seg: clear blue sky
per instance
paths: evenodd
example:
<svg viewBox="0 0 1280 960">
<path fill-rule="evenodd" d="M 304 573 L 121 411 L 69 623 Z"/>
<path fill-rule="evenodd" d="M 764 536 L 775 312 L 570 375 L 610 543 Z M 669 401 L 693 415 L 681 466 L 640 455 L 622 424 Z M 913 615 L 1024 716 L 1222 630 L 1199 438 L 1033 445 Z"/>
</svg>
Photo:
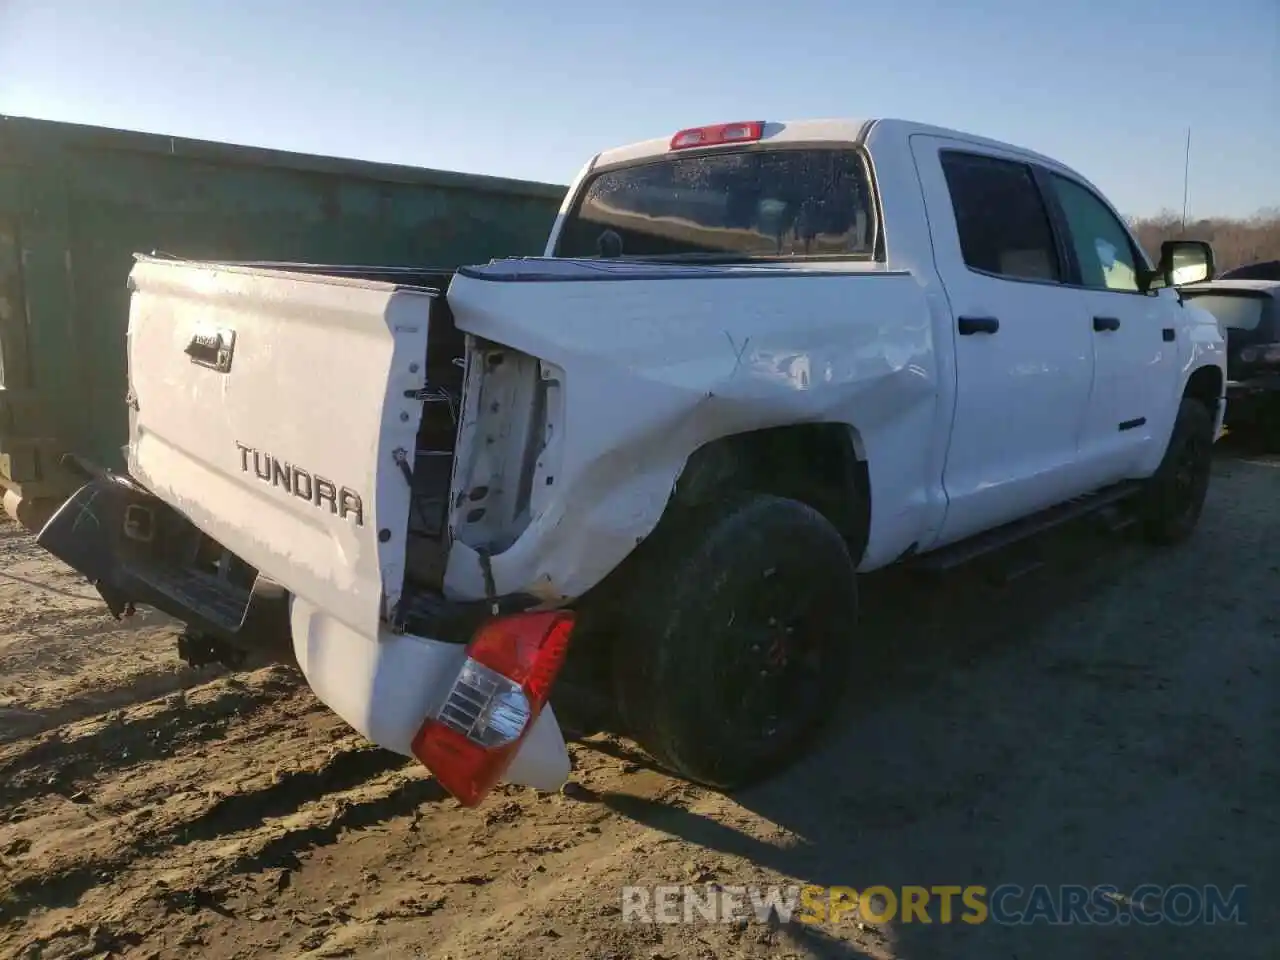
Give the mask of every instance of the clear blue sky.
<svg viewBox="0 0 1280 960">
<path fill-rule="evenodd" d="M 1098 183 L 1129 214 L 1181 208 L 1185 129 L 1192 126 L 1190 208 L 1193 215 L 1243 215 L 1280 204 L 1280 0 L 902 0 L 896 3 L 861 0 L 648 0 L 624 4 L 577 0 L 292 0 L 0 0 L 0 112 L 563 183 L 596 150 L 707 122 L 764 118 L 899 116 L 948 125 L 1029 146 L 1062 159 Z"/>
</svg>

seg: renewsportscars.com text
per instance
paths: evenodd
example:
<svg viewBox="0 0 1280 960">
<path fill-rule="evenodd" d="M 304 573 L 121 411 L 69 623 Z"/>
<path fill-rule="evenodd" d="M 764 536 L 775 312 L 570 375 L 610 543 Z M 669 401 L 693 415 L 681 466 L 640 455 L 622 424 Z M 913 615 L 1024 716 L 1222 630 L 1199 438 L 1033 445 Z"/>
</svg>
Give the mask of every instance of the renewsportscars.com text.
<svg viewBox="0 0 1280 960">
<path fill-rule="evenodd" d="M 748 921 L 836 925 L 843 922 L 938 924 L 1070 925 L 1247 924 L 1247 887 L 1238 886 L 1225 890 L 1215 886 L 1141 884 L 1126 891 L 1112 885 L 996 885 L 871 886 L 860 890 L 852 887 L 735 885 L 683 885 L 623 886 L 620 911 L 624 922 L 681 924 Z"/>
</svg>

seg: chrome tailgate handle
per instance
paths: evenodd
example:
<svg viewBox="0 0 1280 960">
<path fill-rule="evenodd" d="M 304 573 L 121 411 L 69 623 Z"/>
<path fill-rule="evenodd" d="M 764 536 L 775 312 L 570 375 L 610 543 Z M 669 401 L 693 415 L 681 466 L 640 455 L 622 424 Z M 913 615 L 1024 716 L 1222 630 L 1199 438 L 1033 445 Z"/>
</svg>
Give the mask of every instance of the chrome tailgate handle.
<svg viewBox="0 0 1280 960">
<path fill-rule="evenodd" d="M 198 332 L 193 335 L 184 352 L 190 357 L 193 363 L 224 373 L 230 372 L 235 339 L 235 331 L 228 329 Z"/>
</svg>

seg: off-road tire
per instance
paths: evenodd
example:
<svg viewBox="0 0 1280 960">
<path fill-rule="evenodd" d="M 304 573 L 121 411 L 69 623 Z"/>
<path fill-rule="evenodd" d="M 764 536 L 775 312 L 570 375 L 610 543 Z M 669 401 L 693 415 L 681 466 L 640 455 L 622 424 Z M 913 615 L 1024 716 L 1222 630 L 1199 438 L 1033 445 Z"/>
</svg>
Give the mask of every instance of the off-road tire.
<svg viewBox="0 0 1280 960">
<path fill-rule="evenodd" d="M 818 512 L 798 501 L 767 495 L 746 495 L 667 518 L 646 547 L 644 571 L 631 594 L 613 656 L 614 688 L 625 730 L 661 764 L 684 778 L 718 789 L 732 790 L 766 777 L 802 754 L 838 703 L 851 669 L 858 609 L 854 562 L 840 533 Z"/>
<path fill-rule="evenodd" d="M 1193 532 L 1199 520 L 1207 493 L 1212 465 L 1213 417 L 1208 408 L 1198 400 L 1183 398 L 1166 452 L 1156 472 L 1148 481 L 1140 503 L 1144 534 L 1151 543 L 1170 545 L 1185 541 Z"/>
</svg>

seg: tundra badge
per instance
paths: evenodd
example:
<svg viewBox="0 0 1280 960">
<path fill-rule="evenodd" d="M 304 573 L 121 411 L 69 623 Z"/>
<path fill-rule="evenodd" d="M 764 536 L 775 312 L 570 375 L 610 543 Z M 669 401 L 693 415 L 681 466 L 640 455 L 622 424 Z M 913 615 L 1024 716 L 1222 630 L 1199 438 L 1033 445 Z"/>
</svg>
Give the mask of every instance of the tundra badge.
<svg viewBox="0 0 1280 960">
<path fill-rule="evenodd" d="M 326 507 L 331 514 L 352 520 L 357 527 L 364 525 L 362 498 L 354 491 L 263 451 L 237 442 L 242 472 L 247 474 L 251 472 L 259 479 L 317 507 Z"/>
</svg>

